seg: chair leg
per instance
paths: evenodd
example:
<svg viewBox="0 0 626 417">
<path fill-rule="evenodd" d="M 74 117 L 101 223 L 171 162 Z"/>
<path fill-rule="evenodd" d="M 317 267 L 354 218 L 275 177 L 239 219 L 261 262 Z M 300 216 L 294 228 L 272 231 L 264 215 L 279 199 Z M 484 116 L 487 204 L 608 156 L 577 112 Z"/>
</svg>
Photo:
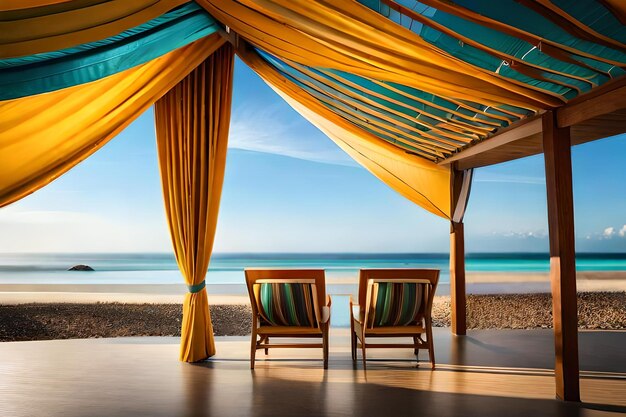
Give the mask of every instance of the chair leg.
<svg viewBox="0 0 626 417">
<path fill-rule="evenodd" d="M 255 358 L 257 347 L 257 335 L 255 331 L 253 329 L 251 337 L 251 343 L 250 364 L 250 369 L 254 369 L 255 365 Z"/>
<path fill-rule="evenodd" d="M 362 357 L 363 367 L 365 371 L 366 369 L 366 350 L 365 337 L 363 332 L 361 335 L 361 343 L 362 353 Z"/>
<path fill-rule="evenodd" d="M 323 331 L 323 359 L 324 369 L 328 369 L 329 347 L 329 325 L 325 323 Z"/>
<path fill-rule="evenodd" d="M 427 327 L 428 349 L 429 347 L 429 357 L 431 364 L 431 369 L 434 370 L 435 368 L 435 358 L 434 347 L 432 331 L 432 324 L 429 323 Z"/>
<path fill-rule="evenodd" d="M 357 357 L 357 352 L 356 354 L 357 348 L 357 337 L 355 332 L 352 328 L 351 331 L 351 354 L 353 363 L 356 363 Z"/>
<path fill-rule="evenodd" d="M 420 339 L 416 336 L 413 336 L 413 341 L 414 345 L 417 345 L 419 340 Z M 414 353 L 418 358 L 419 353 L 419 349 L 420 348 L 416 347 L 414 349 Z"/>
<path fill-rule="evenodd" d="M 264 343 L 269 344 L 269 336 L 267 336 L 266 335 Z M 267 346 L 264 351 L 265 355 L 268 355 L 269 348 L 268 350 Z"/>
</svg>

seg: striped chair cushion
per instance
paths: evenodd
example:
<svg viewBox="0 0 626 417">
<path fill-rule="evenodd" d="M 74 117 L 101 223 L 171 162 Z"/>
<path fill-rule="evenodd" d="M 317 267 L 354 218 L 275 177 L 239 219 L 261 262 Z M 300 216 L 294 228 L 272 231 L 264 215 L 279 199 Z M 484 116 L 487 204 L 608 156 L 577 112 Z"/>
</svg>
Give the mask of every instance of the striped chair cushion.
<svg viewBox="0 0 626 417">
<path fill-rule="evenodd" d="M 423 309 L 426 304 L 424 300 L 424 290 L 425 284 L 419 283 L 403 283 L 379 282 L 374 284 L 373 289 L 372 305 L 370 309 L 373 316 L 368 319 L 372 327 L 401 326 L 416 325 L 423 315 Z"/>
<path fill-rule="evenodd" d="M 261 318 L 262 324 L 266 325 L 283 326 L 293 326 L 318 327 L 314 311 L 313 296 L 312 285 L 307 283 L 261 283 L 258 295 L 258 307 Z"/>
</svg>

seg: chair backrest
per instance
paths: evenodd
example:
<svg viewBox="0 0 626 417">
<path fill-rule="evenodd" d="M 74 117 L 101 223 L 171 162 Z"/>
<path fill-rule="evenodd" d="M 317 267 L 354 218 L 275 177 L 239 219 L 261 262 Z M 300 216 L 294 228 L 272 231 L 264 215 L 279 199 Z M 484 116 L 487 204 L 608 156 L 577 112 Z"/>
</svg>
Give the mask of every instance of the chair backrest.
<svg viewBox="0 0 626 417">
<path fill-rule="evenodd" d="M 430 320 L 433 299 L 438 281 L 439 271 L 431 269 L 362 269 L 360 273 L 359 288 L 359 303 L 365 310 L 365 326 L 369 328 L 378 327 L 420 325 L 424 319 Z"/>
<path fill-rule="evenodd" d="M 247 285 L 254 316 L 260 320 L 261 325 L 280 326 L 288 326 L 319 327 L 321 316 L 320 306 L 325 305 L 325 279 L 324 270 L 272 269 L 246 269 L 245 272 Z"/>
</svg>

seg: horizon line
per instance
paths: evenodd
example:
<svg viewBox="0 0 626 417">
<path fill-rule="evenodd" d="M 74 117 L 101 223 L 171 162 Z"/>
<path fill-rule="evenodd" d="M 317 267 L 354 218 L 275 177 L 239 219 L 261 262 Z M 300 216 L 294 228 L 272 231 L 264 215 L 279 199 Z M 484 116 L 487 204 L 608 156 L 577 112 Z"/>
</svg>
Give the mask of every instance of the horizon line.
<svg viewBox="0 0 626 417">
<path fill-rule="evenodd" d="M 450 252 L 372 252 L 368 251 L 326 252 L 322 252 L 312 251 L 308 252 L 290 251 L 278 251 L 268 252 L 256 251 L 252 252 L 246 251 L 233 251 L 231 252 L 213 252 L 210 256 L 219 255 L 444 255 L 448 256 Z M 0 252 L 0 255 L 62 255 L 66 254 L 79 255 L 92 255 L 96 254 L 119 255 L 170 255 L 175 256 L 174 252 L 166 251 L 139 251 L 135 252 L 131 251 L 126 252 L 104 251 L 73 252 L 73 251 L 52 252 L 36 251 L 31 252 L 25 251 L 19 252 Z M 550 256 L 548 251 L 486 251 L 482 252 L 476 251 L 465 253 L 466 257 L 472 255 L 492 255 L 515 254 L 542 255 Z M 580 251 L 575 255 L 588 254 L 605 254 L 626 255 L 626 251 Z"/>
</svg>

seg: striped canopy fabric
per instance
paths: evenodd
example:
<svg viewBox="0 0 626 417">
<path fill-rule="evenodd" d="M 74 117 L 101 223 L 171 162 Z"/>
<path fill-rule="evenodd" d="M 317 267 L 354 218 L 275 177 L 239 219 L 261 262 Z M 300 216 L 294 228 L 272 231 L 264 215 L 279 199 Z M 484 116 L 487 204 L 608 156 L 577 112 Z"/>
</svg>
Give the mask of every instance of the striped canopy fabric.
<svg viewBox="0 0 626 417">
<path fill-rule="evenodd" d="M 313 298 L 314 294 L 312 284 L 306 283 L 261 283 L 259 288 L 257 301 L 258 309 L 261 319 L 261 325 L 280 326 L 291 326 L 310 327 L 315 328 L 319 326 L 315 317 L 314 305 Z"/>
<path fill-rule="evenodd" d="M 624 13 L 605 2 L 588 0 L 578 2 L 561 1 L 503 0 L 495 6 L 492 2 L 461 0 L 450 1 L 434 0 L 360 0 L 361 5 L 389 21 L 388 30 L 410 32 L 406 37 L 424 41 L 430 50 L 455 62 L 462 62 L 500 82 L 519 88 L 528 93 L 551 98 L 540 103 L 530 99 L 526 106 L 518 101 L 469 99 L 451 94 L 437 93 L 426 85 L 422 88 L 328 67 L 313 66 L 268 50 L 258 43 L 257 52 L 278 71 L 340 117 L 413 155 L 438 163 L 468 146 L 486 139 L 499 129 L 533 115 L 566 103 L 573 98 L 624 74 L 626 65 L 626 27 L 623 23 Z M 297 7 L 283 6 L 285 11 L 298 11 Z"/>
<path fill-rule="evenodd" d="M 24 56 L 8 58 L 0 60 L 0 100 L 7 100 L 54 91 L 98 80 L 137 66 L 143 64 L 218 31 L 218 23 L 195 3 L 191 2 L 178 7 L 160 16 L 108 38 L 59 50 Z"/>
<path fill-rule="evenodd" d="M 237 45 L 236 52 L 248 63 L 257 59 L 256 71 L 293 106 L 379 179 L 421 207 L 443 218 L 451 219 L 454 209 L 449 187 L 450 168 L 439 164 L 464 149 L 490 138 L 496 132 L 529 117 L 561 106 L 576 97 L 625 74 L 626 66 L 626 7 L 619 0 L 501 0 L 495 4 L 487 0 L 361 0 L 336 2 L 329 0 L 156 0 L 98 0 L 86 2 L 39 0 L 20 6 L 18 1 L 0 5 L 0 108 L 11 117 L 14 101 L 91 83 L 130 70 L 217 32 Z M 13 202 L 0 192 L 0 206 Z M 0 147 L 0 162 L 11 155 L 3 155 Z M 0 145 L 4 127 L 0 124 Z"/>
<path fill-rule="evenodd" d="M 488 134 L 498 127 L 502 127 L 531 113 L 519 108 L 515 114 L 484 112 L 480 106 L 475 103 L 465 103 L 435 96 L 413 88 L 394 83 L 388 83 L 335 70 L 306 67 L 291 61 L 282 60 L 261 51 L 256 51 L 278 71 L 296 84 L 343 119 L 347 120 L 364 130 L 414 155 L 433 161 L 441 160 L 473 141 L 486 138 Z"/>
<path fill-rule="evenodd" d="M 406 326 L 420 324 L 421 320 L 424 316 L 424 309 L 427 303 L 425 297 L 427 293 L 425 289 L 427 284 L 422 283 L 382 282 L 374 282 L 372 289 L 372 293 L 370 310 L 371 317 L 367 319 L 371 327 Z"/>
</svg>

